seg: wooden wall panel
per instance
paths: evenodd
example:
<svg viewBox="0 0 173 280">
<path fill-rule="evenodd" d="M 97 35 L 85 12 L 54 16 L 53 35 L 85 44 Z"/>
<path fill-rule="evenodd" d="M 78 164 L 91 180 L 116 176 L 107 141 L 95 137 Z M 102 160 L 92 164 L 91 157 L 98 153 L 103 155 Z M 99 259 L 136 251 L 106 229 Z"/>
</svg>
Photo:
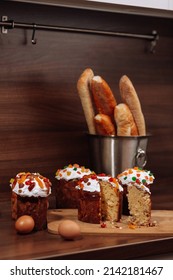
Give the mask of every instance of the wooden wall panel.
<svg viewBox="0 0 173 280">
<path fill-rule="evenodd" d="M 113 90 L 118 102 L 120 101 L 118 83 L 121 76 L 126 73 L 133 82 L 139 95 L 146 120 L 148 131 L 153 135 L 149 141 L 148 152 L 148 167 L 155 173 L 157 188 L 152 189 L 156 198 L 154 202 L 156 206 L 158 201 L 157 194 L 166 191 L 172 195 L 173 137 L 173 54 L 172 50 L 173 42 L 173 20 L 164 18 L 142 16 L 91 11 L 84 10 L 17 3 L 8 2 L 0 3 L 1 15 L 6 15 L 15 21 L 55 25 L 91 28 L 105 30 L 149 34 L 155 29 L 161 35 L 154 55 L 146 51 L 150 43 L 144 40 L 130 39 L 124 38 L 62 32 L 56 32 L 36 31 L 37 45 L 31 45 L 32 30 L 19 29 L 9 30 L 7 35 L 0 34 L 0 167 L 0 183 L 2 192 L 9 190 L 9 179 L 21 170 L 37 171 L 48 177 L 54 182 L 55 170 L 69 163 L 77 162 L 89 166 L 88 149 L 85 135 L 83 133 L 86 129 L 86 124 L 78 95 L 76 89 L 76 83 L 82 71 L 87 67 L 91 67 L 95 73 L 105 78 Z"/>
</svg>

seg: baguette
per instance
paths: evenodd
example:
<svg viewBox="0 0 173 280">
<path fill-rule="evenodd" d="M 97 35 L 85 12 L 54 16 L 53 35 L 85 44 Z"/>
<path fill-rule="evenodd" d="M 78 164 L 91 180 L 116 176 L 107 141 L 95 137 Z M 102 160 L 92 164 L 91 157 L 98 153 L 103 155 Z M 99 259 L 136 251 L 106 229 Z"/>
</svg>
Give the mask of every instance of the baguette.
<svg viewBox="0 0 173 280">
<path fill-rule="evenodd" d="M 94 118 L 96 130 L 99 135 L 115 135 L 115 127 L 111 120 L 111 119 L 108 115 L 102 114 L 97 114 Z"/>
<path fill-rule="evenodd" d="M 131 112 L 129 108 L 126 104 L 122 103 L 119 103 L 115 108 L 114 112 L 114 116 L 117 127 L 117 135 L 120 136 L 136 136 L 138 135 L 138 131 L 135 123 Z"/>
<path fill-rule="evenodd" d="M 95 134 L 96 132 L 95 128 L 94 119 L 95 114 L 92 101 L 91 93 L 90 89 L 91 81 L 94 76 L 92 69 L 88 68 L 84 70 L 84 71 L 77 82 L 77 88 L 78 94 L 80 98 L 82 106 L 87 124 L 89 133 L 91 134 Z"/>
<path fill-rule="evenodd" d="M 120 92 L 123 102 L 127 104 L 132 114 L 138 130 L 139 135 L 143 135 L 142 136 L 146 135 L 145 119 L 144 118 L 142 111 L 140 102 L 138 96 L 132 83 L 129 78 L 125 75 L 121 77 L 119 84 Z"/>
<path fill-rule="evenodd" d="M 91 82 L 91 90 L 96 109 L 97 109 L 98 113 L 107 115 L 111 117 L 113 121 L 114 117 L 114 109 L 117 103 L 111 89 L 104 79 L 103 79 L 99 76 L 94 76 Z"/>
</svg>

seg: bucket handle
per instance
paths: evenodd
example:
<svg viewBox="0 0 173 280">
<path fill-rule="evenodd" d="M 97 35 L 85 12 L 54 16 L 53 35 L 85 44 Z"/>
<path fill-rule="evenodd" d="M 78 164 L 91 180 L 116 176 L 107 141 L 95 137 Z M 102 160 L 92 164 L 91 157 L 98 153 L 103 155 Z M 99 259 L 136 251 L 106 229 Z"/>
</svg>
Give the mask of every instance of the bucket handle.
<svg viewBox="0 0 173 280">
<path fill-rule="evenodd" d="M 136 163 L 138 167 L 139 165 L 138 163 L 140 159 L 140 162 L 143 158 L 143 162 L 142 166 L 140 166 L 142 168 L 146 165 L 147 161 L 147 157 L 146 153 L 143 149 L 139 148 L 138 147 L 137 153 L 135 157 L 136 159 Z"/>
</svg>

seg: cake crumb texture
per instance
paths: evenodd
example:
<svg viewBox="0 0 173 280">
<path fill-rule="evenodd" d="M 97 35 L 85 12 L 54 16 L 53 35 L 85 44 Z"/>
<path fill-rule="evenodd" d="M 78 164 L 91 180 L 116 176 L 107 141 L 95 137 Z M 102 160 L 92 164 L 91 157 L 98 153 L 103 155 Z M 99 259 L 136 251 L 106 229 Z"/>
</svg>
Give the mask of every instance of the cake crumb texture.
<svg viewBox="0 0 173 280">
<path fill-rule="evenodd" d="M 133 224 L 140 226 L 148 226 L 150 225 L 151 215 L 151 197 L 149 193 L 147 192 L 145 192 L 138 188 L 134 186 L 128 186 L 128 195 L 127 193 L 128 201 L 128 205 L 130 213 L 130 222 Z"/>
</svg>

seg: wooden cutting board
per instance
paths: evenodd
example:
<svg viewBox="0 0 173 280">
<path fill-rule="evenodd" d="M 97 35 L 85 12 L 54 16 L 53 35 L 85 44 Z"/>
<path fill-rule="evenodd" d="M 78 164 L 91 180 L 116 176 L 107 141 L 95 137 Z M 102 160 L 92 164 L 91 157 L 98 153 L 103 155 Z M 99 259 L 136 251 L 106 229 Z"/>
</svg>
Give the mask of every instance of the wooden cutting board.
<svg viewBox="0 0 173 280">
<path fill-rule="evenodd" d="M 75 221 L 80 227 L 81 233 L 94 234 L 107 234 L 105 233 L 114 234 L 133 234 L 152 235 L 156 235 L 161 237 L 164 236 L 173 236 L 173 211 L 167 210 L 152 210 L 152 221 L 157 225 L 149 227 L 129 228 L 128 221 L 128 216 L 122 216 L 121 222 L 114 224 L 109 223 L 111 222 L 106 222 L 106 227 L 102 228 L 100 224 L 95 224 L 85 223 L 78 220 L 77 215 L 77 209 L 56 209 L 54 210 L 48 210 L 48 232 L 54 234 L 58 234 L 58 227 L 59 223 L 63 220 L 68 219 Z"/>
</svg>

